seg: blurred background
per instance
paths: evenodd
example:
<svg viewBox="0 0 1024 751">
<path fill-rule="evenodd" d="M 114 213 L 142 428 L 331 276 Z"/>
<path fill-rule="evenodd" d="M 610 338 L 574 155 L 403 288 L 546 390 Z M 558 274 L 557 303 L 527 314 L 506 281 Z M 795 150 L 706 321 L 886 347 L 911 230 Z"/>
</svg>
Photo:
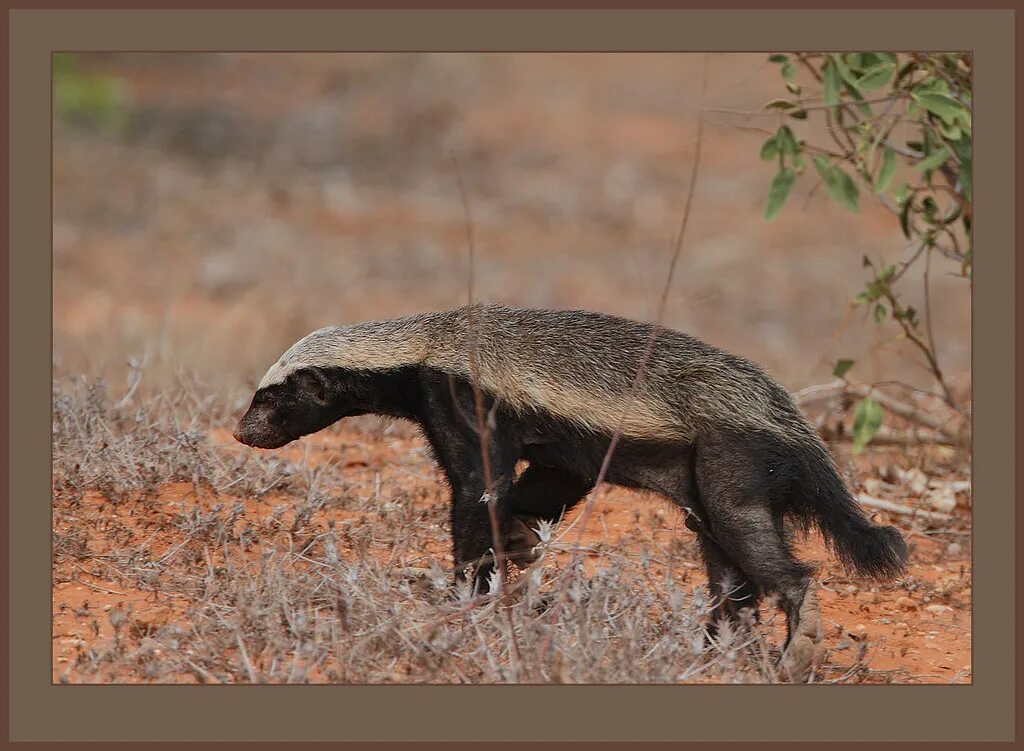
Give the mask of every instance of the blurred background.
<svg viewBox="0 0 1024 751">
<path fill-rule="evenodd" d="M 856 381 L 898 379 L 930 390 L 933 379 L 891 321 L 879 326 L 851 302 L 868 278 L 863 255 L 894 264 L 910 254 L 896 217 L 864 196 L 855 215 L 800 179 L 778 219 L 766 223 L 763 204 L 776 167 L 759 159 L 760 127 L 775 128 L 778 116 L 750 117 L 782 87 L 777 68 L 762 54 L 708 55 L 708 91 L 701 100 L 702 54 L 139 54 L 60 55 L 54 60 L 53 189 L 54 377 L 106 377 L 116 393 L 129 375 L 128 362 L 145 363 L 142 390 L 166 388 L 187 372 L 233 403 L 243 397 L 278 355 L 297 338 L 320 326 L 454 307 L 465 302 L 467 266 L 465 217 L 450 153 L 457 155 L 470 202 L 476 249 L 476 297 L 521 306 L 592 309 L 643 319 L 654 317 L 689 185 L 698 115 L 706 108 L 702 160 L 685 245 L 669 298 L 664 322 L 759 362 L 792 390 L 829 380 L 836 359 L 854 358 Z M 950 384 L 962 399 L 970 388 L 970 292 L 938 257 L 932 272 L 933 335 Z M 922 284 L 906 284 L 906 302 L 923 310 Z"/>
</svg>

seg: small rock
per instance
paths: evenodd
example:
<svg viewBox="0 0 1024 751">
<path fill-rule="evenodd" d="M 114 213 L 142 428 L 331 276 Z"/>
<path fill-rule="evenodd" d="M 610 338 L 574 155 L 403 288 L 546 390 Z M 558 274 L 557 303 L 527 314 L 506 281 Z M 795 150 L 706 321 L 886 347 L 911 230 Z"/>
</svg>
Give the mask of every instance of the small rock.
<svg viewBox="0 0 1024 751">
<path fill-rule="evenodd" d="M 902 481 L 912 494 L 916 496 L 921 496 L 927 491 L 928 485 L 928 477 L 919 469 L 913 468 L 903 473 Z"/>
<path fill-rule="evenodd" d="M 956 508 L 956 498 L 954 493 L 947 485 L 934 490 L 926 496 L 926 500 L 929 505 L 936 510 L 947 514 Z"/>
<path fill-rule="evenodd" d="M 895 605 L 902 610 L 917 610 L 918 606 L 914 600 L 905 596 L 897 598 Z"/>
<path fill-rule="evenodd" d="M 900 622 L 895 625 L 893 630 L 896 635 L 906 635 L 909 633 L 910 629 L 907 623 L 903 622 Z"/>
<path fill-rule="evenodd" d="M 949 606 L 941 604 L 931 604 L 926 607 L 925 610 L 933 614 L 941 614 L 952 610 L 953 609 Z"/>
<path fill-rule="evenodd" d="M 844 650 L 849 648 L 852 646 L 852 642 L 847 640 L 841 640 L 835 644 L 835 650 Z"/>
<path fill-rule="evenodd" d="M 946 553 L 948 557 L 957 557 L 961 555 L 963 551 L 963 546 L 956 542 L 950 542 L 946 549 Z"/>
</svg>

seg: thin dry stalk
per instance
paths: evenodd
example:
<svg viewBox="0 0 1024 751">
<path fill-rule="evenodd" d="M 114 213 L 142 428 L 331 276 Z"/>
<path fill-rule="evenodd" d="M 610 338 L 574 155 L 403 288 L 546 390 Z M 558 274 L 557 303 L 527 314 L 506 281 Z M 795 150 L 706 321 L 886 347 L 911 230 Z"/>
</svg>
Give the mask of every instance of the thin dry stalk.
<svg viewBox="0 0 1024 751">
<path fill-rule="evenodd" d="M 593 490 L 588 494 L 582 513 L 574 552 L 566 572 L 574 571 L 579 561 L 579 548 L 594 505 L 595 491 L 603 482 L 609 468 L 612 456 L 621 437 L 623 425 L 638 392 L 647 366 L 652 355 L 655 341 L 659 332 L 675 271 L 680 257 L 684 239 L 690 216 L 702 152 L 704 116 L 698 115 L 694 149 L 694 158 L 680 226 L 675 241 L 669 267 L 658 305 L 656 315 L 646 347 L 639 364 L 619 423 L 614 432 L 602 462 Z M 702 100 L 706 91 L 708 76 L 707 54 L 705 54 L 702 67 Z"/>
<path fill-rule="evenodd" d="M 498 500 L 494 491 L 493 471 L 490 458 L 489 427 L 484 408 L 482 391 L 479 385 L 478 356 L 478 335 L 474 303 L 475 250 L 474 237 L 474 226 L 468 197 L 460 165 L 452 149 L 449 153 L 455 170 L 464 214 L 468 258 L 467 281 L 467 296 L 469 323 L 469 355 L 470 377 L 474 398 L 477 433 L 479 437 L 488 513 L 491 527 L 494 558 L 494 570 L 496 574 L 499 600 L 504 606 L 508 604 L 505 592 L 505 575 L 506 563 L 496 506 Z M 518 675 L 519 651 L 510 611 L 504 607 L 507 615 L 513 674 Z M 454 561 L 458 565 L 464 562 Z"/>
</svg>

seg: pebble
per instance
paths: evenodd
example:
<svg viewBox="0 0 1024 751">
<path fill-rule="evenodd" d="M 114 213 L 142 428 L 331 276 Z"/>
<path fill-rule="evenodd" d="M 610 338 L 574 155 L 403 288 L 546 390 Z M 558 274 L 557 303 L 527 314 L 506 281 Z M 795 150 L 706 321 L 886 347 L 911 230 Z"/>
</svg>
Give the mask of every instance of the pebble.
<svg viewBox="0 0 1024 751">
<path fill-rule="evenodd" d="M 893 630 L 898 635 L 905 635 L 909 634 L 910 629 L 907 623 L 903 622 L 898 622 L 895 626 Z"/>
<path fill-rule="evenodd" d="M 963 550 L 962 546 L 956 542 L 950 542 L 946 549 L 947 556 L 952 557 L 956 557 L 962 554 Z"/>
<path fill-rule="evenodd" d="M 933 491 L 927 497 L 928 504 L 933 508 L 944 513 L 949 513 L 955 509 L 956 505 L 956 496 L 947 486 Z"/>
<path fill-rule="evenodd" d="M 917 610 L 918 606 L 914 600 L 905 596 L 897 598 L 895 605 L 899 608 L 905 610 Z"/>
<path fill-rule="evenodd" d="M 952 610 L 953 609 L 949 606 L 941 604 L 931 604 L 926 607 L 925 610 L 933 614 L 941 614 Z"/>
</svg>

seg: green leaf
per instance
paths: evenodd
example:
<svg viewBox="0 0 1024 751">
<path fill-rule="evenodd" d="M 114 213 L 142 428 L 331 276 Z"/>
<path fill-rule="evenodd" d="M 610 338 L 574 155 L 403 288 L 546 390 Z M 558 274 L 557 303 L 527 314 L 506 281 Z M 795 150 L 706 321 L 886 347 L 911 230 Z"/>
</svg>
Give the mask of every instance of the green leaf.
<svg viewBox="0 0 1024 751">
<path fill-rule="evenodd" d="M 947 147 L 943 146 L 930 154 L 920 162 L 914 166 L 917 171 L 927 172 L 933 170 L 946 162 L 950 158 L 951 154 Z"/>
<path fill-rule="evenodd" d="M 945 120 L 940 120 L 938 125 L 940 131 L 945 139 L 949 141 L 959 141 L 963 135 L 963 131 L 958 124 L 947 124 Z"/>
<path fill-rule="evenodd" d="M 789 116 L 795 119 L 806 120 L 808 115 L 807 111 L 803 109 L 798 109 L 789 113 Z"/>
<path fill-rule="evenodd" d="M 796 105 L 788 100 L 779 98 L 771 100 L 763 105 L 763 109 L 781 109 L 785 110 L 794 108 Z"/>
<path fill-rule="evenodd" d="M 787 82 L 786 85 L 787 90 L 792 94 L 798 96 L 802 93 L 802 89 L 800 85 L 792 82 Z"/>
<path fill-rule="evenodd" d="M 887 189 L 891 181 L 895 171 L 896 163 L 895 153 L 892 148 L 886 146 L 883 151 L 882 161 L 877 174 L 875 185 L 875 195 L 881 195 Z"/>
<path fill-rule="evenodd" d="M 813 157 L 813 162 L 815 167 L 819 174 L 827 184 L 832 178 L 832 164 L 826 156 L 818 154 Z"/>
<path fill-rule="evenodd" d="M 908 200 L 903 205 L 900 212 L 899 218 L 901 229 L 907 239 L 911 239 L 912 235 L 910 221 L 910 214 L 913 204 L 913 200 Z"/>
<path fill-rule="evenodd" d="M 839 378 L 843 378 L 847 372 L 851 369 L 855 362 L 853 359 L 841 359 L 836 362 L 833 372 L 834 377 Z"/>
<path fill-rule="evenodd" d="M 859 211 L 858 198 L 859 200 L 859 191 L 855 182 L 847 173 L 838 167 L 836 167 L 836 177 L 837 191 L 839 195 L 838 201 L 846 206 L 850 211 L 855 212 Z"/>
<path fill-rule="evenodd" d="M 949 95 L 932 91 L 923 91 L 918 87 L 911 92 L 912 98 L 925 109 L 939 116 L 942 120 L 951 125 L 957 120 L 969 125 L 971 119 L 968 111 L 956 100 Z"/>
<path fill-rule="evenodd" d="M 915 60 L 911 59 L 902 65 L 897 73 L 896 78 L 893 84 L 894 88 L 898 87 L 904 80 L 908 76 L 916 69 L 918 64 Z"/>
<path fill-rule="evenodd" d="M 863 97 L 855 85 L 845 82 L 844 84 L 844 88 L 856 102 L 857 109 L 864 117 L 874 117 L 870 106 L 865 101 Z"/>
<path fill-rule="evenodd" d="M 954 143 L 954 149 L 956 150 L 960 163 L 959 179 L 961 184 L 962 193 L 968 202 L 972 202 L 972 170 L 973 166 L 972 147 L 969 140 L 965 139 Z"/>
<path fill-rule="evenodd" d="M 876 324 L 881 324 L 885 319 L 888 311 L 886 307 L 880 303 L 877 303 L 874 309 L 874 319 Z"/>
<path fill-rule="evenodd" d="M 871 91 L 880 88 L 886 84 L 892 76 L 895 70 L 895 66 L 891 63 L 880 63 L 870 68 L 862 75 L 857 80 L 856 88 L 861 91 Z"/>
<path fill-rule="evenodd" d="M 788 167 L 783 167 L 775 176 L 770 186 L 766 203 L 765 212 L 766 220 L 771 221 L 778 215 L 795 181 L 795 171 Z"/>
<path fill-rule="evenodd" d="M 856 212 L 860 209 L 858 203 L 859 191 L 854 181 L 846 172 L 822 155 L 818 155 L 813 158 L 816 169 L 824 181 L 830 197 L 837 202 L 847 207 L 851 211 Z"/>
<path fill-rule="evenodd" d="M 834 107 L 839 103 L 839 92 L 841 81 L 839 70 L 835 64 L 829 59 L 825 65 L 823 73 L 823 81 L 824 87 L 823 98 L 825 106 Z"/>
<path fill-rule="evenodd" d="M 852 449 L 853 453 L 860 453 L 876 434 L 882 423 L 883 415 L 881 405 L 868 395 L 858 403 L 854 413 L 853 440 Z"/>
<path fill-rule="evenodd" d="M 770 161 L 776 158 L 779 152 L 778 144 L 776 137 L 771 137 L 764 142 L 760 152 L 760 158 L 764 161 Z"/>
<path fill-rule="evenodd" d="M 782 64 L 781 71 L 780 71 L 783 78 L 788 81 L 793 79 L 795 75 L 795 67 L 791 62 L 787 62 Z"/>
<path fill-rule="evenodd" d="M 857 79 L 856 75 L 852 73 L 847 64 L 843 59 L 841 55 L 831 54 L 829 57 L 831 61 L 836 67 L 843 81 L 844 81 L 852 87 L 855 87 Z"/>
<path fill-rule="evenodd" d="M 770 62 L 777 63 L 784 63 L 789 61 L 789 56 L 784 54 L 771 54 L 768 59 Z"/>
<path fill-rule="evenodd" d="M 779 149 L 782 153 L 793 156 L 799 154 L 799 146 L 793 133 L 788 126 L 783 125 L 779 129 L 776 135 L 776 139 L 778 144 Z"/>
</svg>

